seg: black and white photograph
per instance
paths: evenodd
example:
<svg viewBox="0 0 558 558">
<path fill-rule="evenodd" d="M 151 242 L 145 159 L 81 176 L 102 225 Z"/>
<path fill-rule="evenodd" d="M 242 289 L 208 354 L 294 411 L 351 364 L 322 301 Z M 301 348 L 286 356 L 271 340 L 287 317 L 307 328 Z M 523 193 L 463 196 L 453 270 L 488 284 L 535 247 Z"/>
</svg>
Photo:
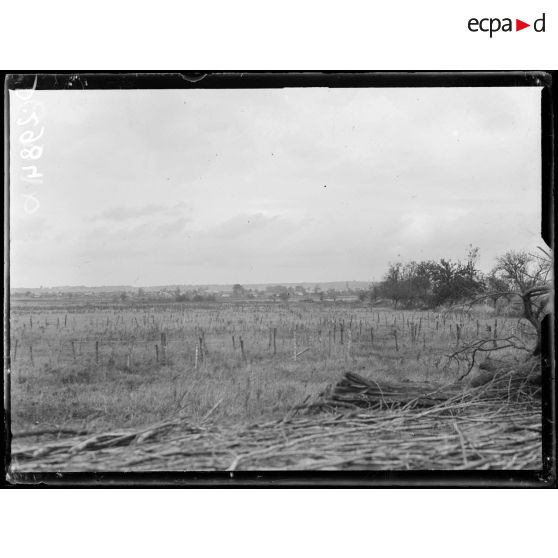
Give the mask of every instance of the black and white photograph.
<svg viewBox="0 0 558 558">
<path fill-rule="evenodd" d="M 545 455 L 545 404 L 553 361 L 549 343 L 554 312 L 552 239 L 542 231 L 549 207 L 545 139 L 544 78 L 484 83 L 475 76 L 414 75 L 352 78 L 327 74 L 248 74 L 197 74 L 178 79 L 137 74 L 27 74 L 7 76 L 8 259 L 6 268 L 7 324 L 4 384 L 10 431 L 9 474 L 15 480 L 28 474 L 105 473 L 220 473 L 231 479 L 246 472 L 343 475 L 358 472 L 540 472 L 553 465 Z"/>
</svg>

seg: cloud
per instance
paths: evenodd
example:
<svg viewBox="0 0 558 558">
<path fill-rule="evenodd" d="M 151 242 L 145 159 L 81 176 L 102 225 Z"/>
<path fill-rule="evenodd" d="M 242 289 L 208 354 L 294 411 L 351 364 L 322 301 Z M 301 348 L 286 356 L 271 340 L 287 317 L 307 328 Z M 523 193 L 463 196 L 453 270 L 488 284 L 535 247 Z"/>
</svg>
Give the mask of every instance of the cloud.
<svg viewBox="0 0 558 558">
<path fill-rule="evenodd" d="M 173 206 L 165 206 L 154 204 L 149 204 L 137 207 L 120 205 L 112 207 L 90 217 L 90 221 L 112 221 L 121 222 L 146 217 L 159 219 L 160 218 L 169 217 L 182 214 L 184 206 L 184 203 Z"/>
<path fill-rule="evenodd" d="M 185 216 L 181 216 L 174 219 L 158 224 L 154 229 L 154 235 L 166 238 L 171 237 L 177 233 L 184 231 L 185 227 L 191 220 Z"/>
<path fill-rule="evenodd" d="M 201 233 L 199 237 L 205 239 L 228 240 L 226 241 L 233 242 L 243 237 L 262 234 L 265 229 L 269 229 L 279 222 L 279 216 L 275 215 L 266 215 L 261 212 L 249 214 L 249 213 L 237 215 L 218 225 Z"/>
<path fill-rule="evenodd" d="M 145 285 L 181 282 L 239 282 L 362 279 L 381 276 L 388 261 L 397 258 L 431 258 L 459 256 L 469 243 L 480 246 L 486 262 L 501 249 L 536 244 L 540 225 L 540 92 L 537 88 L 307 89 L 282 90 L 36 91 L 36 98 L 46 106 L 44 148 L 39 170 L 45 177 L 40 193 L 41 209 L 31 220 L 17 203 L 19 191 L 11 191 L 12 270 L 14 282 L 102 284 L 132 282 L 140 275 Z M 18 166 L 11 168 L 11 181 L 17 190 Z M 13 101 L 11 118 L 17 117 L 18 105 Z"/>
</svg>

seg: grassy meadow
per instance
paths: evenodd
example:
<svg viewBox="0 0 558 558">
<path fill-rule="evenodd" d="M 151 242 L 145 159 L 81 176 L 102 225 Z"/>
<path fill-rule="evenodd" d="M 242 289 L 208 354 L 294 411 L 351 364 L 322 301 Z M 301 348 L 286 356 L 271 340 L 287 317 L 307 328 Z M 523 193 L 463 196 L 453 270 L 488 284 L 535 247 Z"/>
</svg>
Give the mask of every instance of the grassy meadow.
<svg viewBox="0 0 558 558">
<path fill-rule="evenodd" d="M 341 377 L 342 372 L 353 371 L 369 378 L 452 383 L 465 371 L 446 357 L 459 347 L 476 339 L 493 336 L 495 327 L 498 337 L 515 334 L 529 344 L 528 329 L 518 318 L 498 316 L 487 306 L 468 313 L 401 310 L 340 303 L 266 303 L 256 302 L 185 304 L 81 304 L 75 301 L 69 304 L 12 301 L 10 339 L 13 433 L 32 429 L 66 427 L 95 430 L 141 426 L 162 420 L 180 411 L 198 421 L 210 414 L 214 421 L 259 422 L 282 416 Z"/>
</svg>

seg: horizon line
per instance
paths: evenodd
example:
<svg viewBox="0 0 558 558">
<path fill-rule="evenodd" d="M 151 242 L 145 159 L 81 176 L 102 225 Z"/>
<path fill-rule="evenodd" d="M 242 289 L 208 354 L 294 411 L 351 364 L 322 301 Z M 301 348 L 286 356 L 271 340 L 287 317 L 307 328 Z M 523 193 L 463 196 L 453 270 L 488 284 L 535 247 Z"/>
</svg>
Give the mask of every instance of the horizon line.
<svg viewBox="0 0 558 558">
<path fill-rule="evenodd" d="M 27 286 L 16 286 L 10 285 L 10 290 L 15 289 L 45 289 L 68 288 L 108 288 L 127 287 L 136 289 L 143 288 L 168 287 L 185 286 L 199 287 L 208 286 L 232 286 L 236 284 L 243 286 L 274 285 L 293 285 L 310 284 L 343 283 L 372 283 L 376 281 L 375 279 L 368 279 L 364 280 L 356 279 L 344 280 L 300 281 L 281 281 L 244 283 L 238 282 L 190 283 L 171 283 L 144 285 L 122 284 L 108 284 L 92 285 L 78 284 Z"/>
</svg>

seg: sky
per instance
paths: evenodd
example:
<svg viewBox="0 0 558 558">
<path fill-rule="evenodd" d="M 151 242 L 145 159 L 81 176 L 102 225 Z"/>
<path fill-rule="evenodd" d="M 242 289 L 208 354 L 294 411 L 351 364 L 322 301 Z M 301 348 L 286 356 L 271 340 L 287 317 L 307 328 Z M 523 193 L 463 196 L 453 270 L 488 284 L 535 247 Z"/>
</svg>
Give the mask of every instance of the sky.
<svg viewBox="0 0 558 558">
<path fill-rule="evenodd" d="M 27 104 L 10 91 L 10 206 L 11 286 L 220 284 L 381 280 L 389 262 L 445 258 L 464 259 L 470 245 L 480 247 L 480 267 L 488 272 L 496 256 L 510 249 L 533 249 L 540 244 L 541 163 L 540 150 L 540 88 L 517 88 L 293 89 L 225 90 L 85 90 L 35 91 Z M 22 154 L 23 142 L 42 131 L 37 150 Z M 34 185 L 21 179 L 34 170 L 21 167 L 35 165 L 43 183 Z"/>
</svg>

